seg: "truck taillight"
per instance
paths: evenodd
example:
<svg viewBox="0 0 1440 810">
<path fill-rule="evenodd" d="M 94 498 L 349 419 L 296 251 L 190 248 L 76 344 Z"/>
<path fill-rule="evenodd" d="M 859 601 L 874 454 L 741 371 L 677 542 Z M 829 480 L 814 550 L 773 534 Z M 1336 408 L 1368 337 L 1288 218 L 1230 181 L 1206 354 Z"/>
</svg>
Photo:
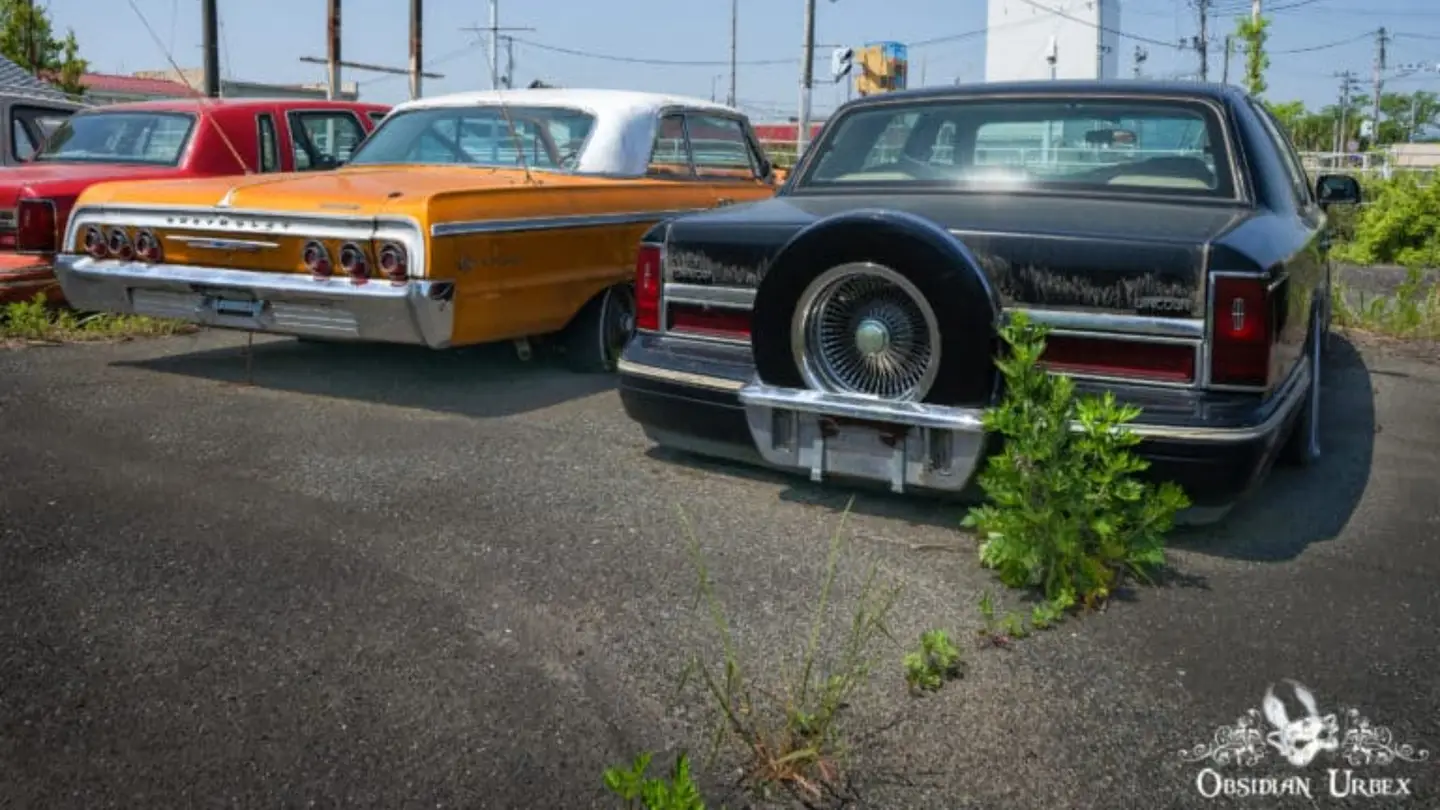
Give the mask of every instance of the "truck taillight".
<svg viewBox="0 0 1440 810">
<path fill-rule="evenodd" d="M 662 282 L 662 246 L 655 244 L 645 243 L 640 246 L 637 256 L 635 278 L 636 316 L 636 329 L 648 331 L 658 331 L 660 327 L 660 305 Z"/>
<path fill-rule="evenodd" d="M 17 252 L 29 254 L 47 254 L 56 252 L 58 239 L 56 207 L 53 201 L 46 199 L 23 199 L 18 202 L 16 214 L 17 222 L 15 247 Z"/>
<path fill-rule="evenodd" d="M 1212 300 L 1212 335 L 1210 380 L 1212 384 L 1262 387 L 1268 384 L 1271 352 L 1274 338 L 1273 319 L 1268 281 L 1259 277 L 1217 276 L 1214 281 Z"/>
</svg>

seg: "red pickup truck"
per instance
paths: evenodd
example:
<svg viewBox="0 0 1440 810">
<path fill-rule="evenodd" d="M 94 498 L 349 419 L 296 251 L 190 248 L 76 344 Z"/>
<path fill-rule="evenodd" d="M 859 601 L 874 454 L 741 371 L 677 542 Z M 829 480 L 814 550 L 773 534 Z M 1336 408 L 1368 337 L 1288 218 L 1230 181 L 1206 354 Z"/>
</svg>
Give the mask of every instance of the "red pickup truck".
<svg viewBox="0 0 1440 810">
<path fill-rule="evenodd" d="M 355 147 L 389 111 L 389 106 L 359 102 L 295 99 L 190 99 L 109 105 L 79 111 L 62 123 L 26 164 L 0 170 L 0 303 L 32 299 L 41 292 L 51 302 L 63 300 L 63 295 L 50 266 L 75 199 L 87 186 L 106 181 L 330 170 L 348 158 Z"/>
</svg>

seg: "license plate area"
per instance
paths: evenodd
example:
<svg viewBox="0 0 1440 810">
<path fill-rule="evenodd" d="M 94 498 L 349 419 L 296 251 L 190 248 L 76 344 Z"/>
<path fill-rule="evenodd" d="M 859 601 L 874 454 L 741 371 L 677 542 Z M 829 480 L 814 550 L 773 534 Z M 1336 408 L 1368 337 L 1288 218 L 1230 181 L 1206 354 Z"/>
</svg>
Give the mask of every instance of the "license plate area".
<svg viewBox="0 0 1440 810">
<path fill-rule="evenodd" d="M 209 309 L 217 316 L 251 318 L 258 317 L 264 310 L 265 302 L 256 298 L 253 294 L 243 291 L 208 292 L 201 290 L 204 297 L 204 306 Z"/>
</svg>

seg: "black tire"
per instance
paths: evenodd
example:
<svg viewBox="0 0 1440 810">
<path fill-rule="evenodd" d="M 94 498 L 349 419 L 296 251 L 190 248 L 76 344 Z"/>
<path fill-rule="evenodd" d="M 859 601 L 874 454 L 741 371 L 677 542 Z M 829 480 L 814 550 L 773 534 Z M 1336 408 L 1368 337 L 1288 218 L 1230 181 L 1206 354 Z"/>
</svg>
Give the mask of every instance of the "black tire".
<svg viewBox="0 0 1440 810">
<path fill-rule="evenodd" d="M 563 337 L 563 347 L 566 363 L 578 373 L 609 373 L 615 370 L 620 356 L 634 331 L 635 319 L 635 298 L 631 284 L 620 284 L 608 288 L 588 301 L 568 326 Z"/>
<path fill-rule="evenodd" d="M 1280 462 L 1288 466 L 1308 467 L 1318 463 L 1322 453 L 1320 440 L 1321 408 L 1321 375 L 1323 347 L 1327 331 L 1324 325 L 1324 314 L 1317 312 L 1312 319 L 1311 335 L 1305 347 L 1311 363 L 1311 377 L 1309 386 L 1286 442 L 1279 455 Z"/>
<path fill-rule="evenodd" d="M 978 264 L 962 249 L 951 251 L 910 234 L 898 226 L 880 225 L 868 233 L 853 225 L 847 232 L 835 230 L 789 246 L 774 262 L 758 287 L 752 321 L 752 346 L 758 377 L 767 384 L 795 388 L 806 387 L 792 353 L 791 324 L 795 309 L 807 286 L 820 274 L 843 263 L 870 262 L 895 270 L 916 288 L 934 310 L 939 328 L 940 367 L 922 402 L 955 406 L 982 406 L 990 404 L 996 390 L 997 371 L 993 362 L 999 343 L 997 327 L 999 307 Z"/>
</svg>

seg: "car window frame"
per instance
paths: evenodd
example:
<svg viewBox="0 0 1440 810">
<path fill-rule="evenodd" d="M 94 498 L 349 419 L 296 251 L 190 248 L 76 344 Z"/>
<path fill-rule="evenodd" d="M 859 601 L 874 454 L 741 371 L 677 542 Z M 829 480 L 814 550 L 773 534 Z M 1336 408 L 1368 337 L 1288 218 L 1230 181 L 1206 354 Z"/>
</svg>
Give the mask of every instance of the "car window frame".
<svg viewBox="0 0 1440 810">
<path fill-rule="evenodd" d="M 691 143 L 687 115 L 688 110 L 676 108 L 661 110 L 656 117 L 656 128 L 650 153 L 647 159 L 644 176 L 648 178 L 689 182 L 698 182 L 700 179 L 696 171 L 693 147 Z M 665 119 L 672 118 L 679 118 L 685 155 L 689 171 L 689 175 L 655 174 L 652 169 Z"/>
<path fill-rule="evenodd" d="M 277 173 L 283 171 L 281 154 L 279 129 L 272 112 L 266 111 L 256 114 L 257 158 L 256 165 L 259 173 Z M 266 127 L 267 123 L 269 127 L 269 142 L 273 150 L 273 168 L 267 168 L 265 159 L 266 135 Z"/>
<path fill-rule="evenodd" d="M 62 107 L 50 107 L 33 104 L 15 103 L 7 107 L 11 122 L 11 141 L 10 152 L 13 159 L 27 162 L 41 147 L 46 139 L 36 120 L 41 117 L 58 117 L 62 123 L 77 111 Z M 14 140 L 14 127 L 18 122 L 32 147 L 31 156 L 22 158 L 16 150 Z"/>
<path fill-rule="evenodd" d="M 700 164 L 691 144 L 691 166 L 696 178 L 706 182 L 749 184 L 763 180 L 767 175 L 762 170 L 767 164 L 756 152 L 755 147 L 746 126 L 747 121 L 743 117 L 723 112 L 695 109 L 685 111 L 687 139 L 689 131 L 690 117 L 698 117 L 730 122 L 739 128 L 741 141 L 744 145 L 751 172 L 750 178 L 741 178 L 724 175 L 713 176 L 700 174 Z"/>
<path fill-rule="evenodd" d="M 1157 199 L 1182 200 L 1198 204 L 1230 206 L 1247 201 L 1247 189 L 1236 142 L 1230 129 L 1231 111 L 1210 97 L 1182 95 L 1145 95 L 1117 92 L 1080 96 L 1066 96 L 1043 94 L 997 94 L 951 95 L 920 99 L 881 100 L 857 105 L 827 122 L 820 134 L 807 149 L 787 181 L 787 194 L 803 195 L 933 193 L 942 189 L 955 194 L 994 194 L 997 189 L 985 184 L 957 187 L 939 183 L 916 182 L 898 183 L 888 181 L 814 184 L 813 177 L 823 156 L 849 117 L 891 107 L 893 116 L 934 106 L 939 107 L 978 103 L 1077 101 L 1098 104 L 1168 104 L 1193 110 L 1201 116 L 1215 159 L 1217 187 L 1207 193 L 1187 194 L 1183 189 L 1148 187 L 1110 186 L 1102 191 L 1093 186 L 1067 188 L 1060 184 L 1025 192 L 1041 196 L 1062 198 L 1083 197 L 1114 199 Z M 907 143 L 914 132 L 906 135 Z"/>
<path fill-rule="evenodd" d="M 1317 204 L 1308 174 L 1305 170 L 1303 164 L 1283 128 L 1273 114 L 1254 98 L 1247 98 L 1248 103 L 1259 119 L 1264 130 L 1279 154 L 1280 159 L 1290 177 L 1296 203 L 1303 210 L 1311 209 Z"/>
<path fill-rule="evenodd" d="M 93 117 L 106 116 L 127 116 L 150 115 L 157 117 L 181 118 L 187 122 L 187 127 L 182 136 L 174 159 L 169 161 L 146 161 L 117 159 L 68 159 L 61 161 L 31 159 L 36 163 L 48 163 L 61 162 L 85 164 L 95 164 L 118 163 L 124 165 L 155 167 L 178 167 L 184 162 L 194 143 L 196 135 L 202 125 L 201 114 L 197 112 L 166 110 L 131 110 L 100 107 L 87 110 L 78 110 L 66 117 L 64 124 L 68 123 L 81 116 Z"/>
<path fill-rule="evenodd" d="M 309 135 L 309 131 L 303 123 L 303 116 L 321 116 L 343 118 L 348 118 L 356 128 L 358 136 L 351 150 L 351 157 L 369 134 L 356 111 L 349 109 L 321 108 L 295 108 L 286 111 L 286 119 L 292 142 L 292 158 L 295 172 L 324 171 L 332 170 L 347 161 L 338 160 L 334 165 L 317 165 L 320 151 Z M 310 165 L 303 168 L 299 165 L 295 151 L 297 146 L 303 150 Z"/>
</svg>

